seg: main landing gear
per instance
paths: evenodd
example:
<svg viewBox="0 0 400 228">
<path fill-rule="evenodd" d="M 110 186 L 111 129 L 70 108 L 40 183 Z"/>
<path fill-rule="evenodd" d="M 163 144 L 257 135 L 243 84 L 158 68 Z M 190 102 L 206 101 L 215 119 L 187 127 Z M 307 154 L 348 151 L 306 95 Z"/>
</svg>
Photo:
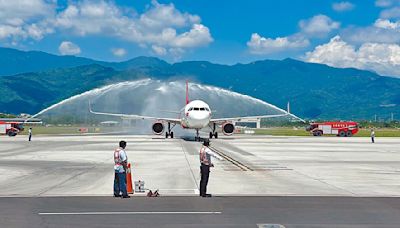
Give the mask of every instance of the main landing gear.
<svg viewBox="0 0 400 228">
<path fill-rule="evenodd" d="M 209 133 L 209 138 L 212 139 L 213 137 L 217 139 L 218 137 L 218 132 L 216 132 L 216 123 L 213 123 L 213 124 L 212 128 L 210 125 L 210 127 L 212 130 L 213 131 Z"/>
<path fill-rule="evenodd" d="M 166 132 L 166 138 L 171 137 L 169 138 L 174 138 L 174 134 L 173 131 L 171 131 L 176 124 L 174 124 L 171 128 L 171 123 L 168 122 L 168 130 Z"/>
</svg>

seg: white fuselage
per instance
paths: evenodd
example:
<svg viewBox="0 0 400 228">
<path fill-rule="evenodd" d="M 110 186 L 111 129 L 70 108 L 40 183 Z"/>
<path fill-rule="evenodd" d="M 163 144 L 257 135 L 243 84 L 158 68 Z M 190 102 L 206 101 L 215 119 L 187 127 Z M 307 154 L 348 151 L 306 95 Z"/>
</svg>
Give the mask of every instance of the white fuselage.
<svg viewBox="0 0 400 228">
<path fill-rule="evenodd" d="M 184 107 L 183 112 L 181 115 L 181 125 L 183 128 L 196 129 L 200 129 L 208 126 L 210 122 L 211 116 L 211 110 L 208 104 L 203 101 L 199 100 L 195 100 L 190 102 Z"/>
</svg>

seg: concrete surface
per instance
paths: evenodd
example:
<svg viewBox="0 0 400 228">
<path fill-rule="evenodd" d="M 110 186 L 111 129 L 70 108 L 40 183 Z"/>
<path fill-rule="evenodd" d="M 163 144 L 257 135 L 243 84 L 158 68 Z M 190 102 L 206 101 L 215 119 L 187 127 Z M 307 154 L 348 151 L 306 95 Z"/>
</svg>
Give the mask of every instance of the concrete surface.
<svg viewBox="0 0 400 228">
<path fill-rule="evenodd" d="M 391 198 L 331 197 L 217 197 L 211 198 L 189 197 L 162 197 L 158 198 L 136 197 L 125 199 L 106 197 L 40 197 L 28 198 L 6 197 L 0 199 L 0 227 L 15 228 L 13 227 L 24 228 L 83 227 L 87 228 L 94 227 L 127 227 L 204 228 L 219 227 L 232 228 L 347 228 L 400 228 L 400 198 Z"/>
<path fill-rule="evenodd" d="M 384 197 L 400 196 L 400 138 L 377 138 L 375 144 L 370 143 L 369 138 L 303 137 L 244 136 L 236 135 L 211 141 L 212 146 L 223 152 L 230 157 L 244 164 L 254 171 L 242 171 L 228 160 L 220 161 L 214 160 L 215 165 L 210 176 L 209 192 L 218 195 L 263 195 L 286 196 L 365 196 Z M 0 196 L 64 196 L 87 195 L 111 195 L 113 179 L 113 151 L 120 139 L 128 142 L 127 150 L 128 156 L 133 165 L 133 180 L 145 180 L 145 187 L 152 189 L 159 189 L 162 195 L 198 195 L 199 170 L 198 153 L 200 146 L 198 142 L 182 139 L 166 139 L 155 136 L 136 136 L 128 135 L 108 136 L 34 136 L 33 141 L 28 142 L 26 136 L 9 137 L 0 136 Z"/>
</svg>

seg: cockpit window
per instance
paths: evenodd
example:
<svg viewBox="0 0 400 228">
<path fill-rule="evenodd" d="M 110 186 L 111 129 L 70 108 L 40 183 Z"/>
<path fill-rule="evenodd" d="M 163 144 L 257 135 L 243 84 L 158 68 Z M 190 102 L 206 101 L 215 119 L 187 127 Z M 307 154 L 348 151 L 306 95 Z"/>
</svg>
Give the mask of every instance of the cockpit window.
<svg viewBox="0 0 400 228">
<path fill-rule="evenodd" d="M 200 111 L 205 111 L 205 108 L 200 108 Z"/>
<path fill-rule="evenodd" d="M 190 107 L 188 111 L 192 111 L 193 109 L 193 107 L 191 107 L 191 109 Z"/>
<path fill-rule="evenodd" d="M 207 111 L 211 111 L 206 107 L 205 110 Z"/>
<path fill-rule="evenodd" d="M 199 111 L 199 108 L 192 108 L 196 111 Z"/>
</svg>

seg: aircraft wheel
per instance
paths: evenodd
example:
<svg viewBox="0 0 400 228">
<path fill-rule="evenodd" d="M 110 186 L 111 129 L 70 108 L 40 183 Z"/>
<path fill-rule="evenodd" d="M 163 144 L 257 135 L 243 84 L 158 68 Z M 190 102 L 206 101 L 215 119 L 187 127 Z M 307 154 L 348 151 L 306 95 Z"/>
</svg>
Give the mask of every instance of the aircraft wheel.
<svg viewBox="0 0 400 228">
<path fill-rule="evenodd" d="M 169 133 L 167 131 L 165 137 L 168 138 L 169 137 Z"/>
<path fill-rule="evenodd" d="M 209 138 L 212 139 L 213 137 L 213 133 L 211 131 L 209 134 Z"/>
<path fill-rule="evenodd" d="M 170 134 L 171 139 L 172 138 L 174 138 L 174 135 L 172 131 Z"/>
<path fill-rule="evenodd" d="M 214 136 L 217 140 L 218 136 L 218 132 L 215 132 L 214 135 Z"/>
</svg>

